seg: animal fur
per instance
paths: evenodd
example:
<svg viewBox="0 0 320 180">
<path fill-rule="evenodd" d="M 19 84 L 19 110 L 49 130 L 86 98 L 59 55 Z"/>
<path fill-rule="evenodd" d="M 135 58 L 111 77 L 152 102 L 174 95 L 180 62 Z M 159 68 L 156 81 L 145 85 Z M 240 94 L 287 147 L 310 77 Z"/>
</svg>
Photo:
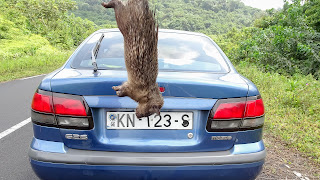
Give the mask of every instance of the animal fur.
<svg viewBox="0 0 320 180">
<path fill-rule="evenodd" d="M 128 0 L 125 4 L 120 0 L 112 0 L 107 3 L 103 2 L 102 5 L 106 8 L 114 8 L 116 20 L 119 28 L 124 38 L 124 44 L 125 60 L 128 77 L 128 81 L 119 86 L 114 86 L 113 88 L 119 97 L 128 96 L 139 103 L 136 109 L 136 114 L 137 118 L 146 117 L 153 114 L 159 114 L 164 102 L 156 81 L 158 74 L 158 52 L 157 48 L 158 40 L 158 25 L 156 24 L 154 14 L 149 10 L 148 0 Z"/>
</svg>

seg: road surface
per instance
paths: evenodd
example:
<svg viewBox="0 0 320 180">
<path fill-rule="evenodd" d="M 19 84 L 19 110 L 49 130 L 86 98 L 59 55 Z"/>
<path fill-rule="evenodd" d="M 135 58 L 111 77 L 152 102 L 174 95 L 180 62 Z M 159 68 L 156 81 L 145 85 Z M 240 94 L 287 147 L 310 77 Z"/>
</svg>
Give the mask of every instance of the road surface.
<svg viewBox="0 0 320 180">
<path fill-rule="evenodd" d="M 44 76 L 33 77 L 33 78 L 17 80 L 3 83 L 0 83 L 0 153 L 0 180 L 39 180 L 32 170 L 32 169 L 29 163 L 28 154 L 28 149 L 33 136 L 32 127 L 31 123 L 26 120 L 24 124 L 21 128 L 15 127 L 15 131 L 10 133 L 10 128 L 22 122 L 30 117 L 30 108 L 32 97 L 40 82 Z"/>
</svg>

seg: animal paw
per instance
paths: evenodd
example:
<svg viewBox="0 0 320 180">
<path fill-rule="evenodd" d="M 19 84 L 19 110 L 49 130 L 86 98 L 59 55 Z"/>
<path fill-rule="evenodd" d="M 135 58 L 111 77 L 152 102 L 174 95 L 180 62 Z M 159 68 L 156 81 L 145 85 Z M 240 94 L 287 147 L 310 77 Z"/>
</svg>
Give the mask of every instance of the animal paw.
<svg viewBox="0 0 320 180">
<path fill-rule="evenodd" d="M 155 114 L 160 115 L 160 110 L 162 106 L 158 105 L 152 105 L 149 111 L 150 111 L 151 114 Z"/>
<path fill-rule="evenodd" d="M 117 96 L 122 97 L 126 96 L 127 95 L 123 89 L 122 86 L 113 86 L 112 89 L 116 91 Z"/>
<path fill-rule="evenodd" d="M 160 110 L 162 106 L 156 105 L 147 106 L 143 106 L 139 105 L 136 110 L 136 115 L 138 118 L 147 117 L 154 114 L 160 115 Z"/>
<path fill-rule="evenodd" d="M 113 86 L 112 89 L 116 91 L 119 91 L 121 88 L 121 86 Z"/>
</svg>

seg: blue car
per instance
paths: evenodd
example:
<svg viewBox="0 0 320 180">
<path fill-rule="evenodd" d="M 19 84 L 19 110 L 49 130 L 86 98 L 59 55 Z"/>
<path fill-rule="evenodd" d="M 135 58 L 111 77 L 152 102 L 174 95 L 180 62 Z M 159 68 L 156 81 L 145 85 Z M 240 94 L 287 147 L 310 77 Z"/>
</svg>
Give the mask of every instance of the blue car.
<svg viewBox="0 0 320 180">
<path fill-rule="evenodd" d="M 125 179 L 140 180 L 186 180 L 233 179 L 242 180 L 255 179 L 262 170 L 266 153 L 262 137 L 262 132 L 264 121 L 264 107 L 260 93 L 253 83 L 239 74 L 219 47 L 208 37 L 203 34 L 172 30 L 159 30 L 159 40 L 158 45 L 159 57 L 159 73 L 157 82 L 165 102 L 160 114 L 138 119 L 134 113 L 137 103 L 128 97 L 118 97 L 112 87 L 120 85 L 127 80 L 127 75 L 124 57 L 123 37 L 118 29 L 98 30 L 87 38 L 76 50 L 63 67 L 46 76 L 40 84 L 33 97 L 31 116 L 33 124 L 34 135 L 29 152 L 30 162 L 34 171 L 39 178 L 47 180 L 65 180 L 100 179 L 121 180 Z M 92 62 L 97 62 L 96 72 Z"/>
</svg>

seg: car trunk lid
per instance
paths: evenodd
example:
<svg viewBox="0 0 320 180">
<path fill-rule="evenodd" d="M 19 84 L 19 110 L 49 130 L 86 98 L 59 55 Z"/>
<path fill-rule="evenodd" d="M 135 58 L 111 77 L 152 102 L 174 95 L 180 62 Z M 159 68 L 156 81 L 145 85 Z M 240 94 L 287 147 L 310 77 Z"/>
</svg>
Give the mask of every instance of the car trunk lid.
<svg viewBox="0 0 320 180">
<path fill-rule="evenodd" d="M 64 138 L 65 145 L 70 148 L 91 150 L 133 152 L 188 152 L 211 151 L 220 151 L 227 150 L 233 147 L 236 137 L 237 132 L 207 132 L 206 127 L 209 113 L 217 101 L 216 99 L 238 97 L 245 97 L 249 88 L 237 74 L 217 74 L 195 73 L 161 72 L 158 78 L 158 82 L 160 86 L 165 88 L 164 97 L 164 105 L 160 112 L 165 113 L 179 112 L 182 113 L 192 113 L 193 119 L 193 125 L 192 129 L 183 129 L 179 130 L 167 129 L 108 129 L 107 124 L 108 118 L 107 116 L 108 112 L 133 112 L 137 105 L 137 103 L 128 97 L 117 97 L 111 87 L 120 84 L 126 80 L 126 71 L 100 71 L 100 75 L 95 75 L 87 70 L 74 70 L 70 69 L 61 71 L 51 81 L 51 87 L 53 92 L 82 95 L 91 109 L 95 127 L 91 130 L 84 130 L 60 129 L 62 136 L 64 137 L 69 134 L 87 135 L 88 140 L 76 140 Z M 212 139 L 212 136 L 228 137 L 220 140 Z"/>
<path fill-rule="evenodd" d="M 166 91 L 161 95 L 165 96 L 176 97 L 183 97 L 202 98 L 219 99 L 239 97 L 243 97 L 247 96 L 248 90 L 248 86 L 240 76 L 239 74 L 228 73 L 226 74 L 206 73 L 190 72 L 160 72 L 157 81 L 159 86 L 164 87 Z M 55 75 L 51 80 L 51 90 L 54 92 L 87 96 L 95 96 L 116 95 L 115 91 L 111 87 L 120 85 L 127 80 L 127 71 L 101 70 L 98 74 L 94 74 L 92 70 L 64 69 Z"/>
</svg>

